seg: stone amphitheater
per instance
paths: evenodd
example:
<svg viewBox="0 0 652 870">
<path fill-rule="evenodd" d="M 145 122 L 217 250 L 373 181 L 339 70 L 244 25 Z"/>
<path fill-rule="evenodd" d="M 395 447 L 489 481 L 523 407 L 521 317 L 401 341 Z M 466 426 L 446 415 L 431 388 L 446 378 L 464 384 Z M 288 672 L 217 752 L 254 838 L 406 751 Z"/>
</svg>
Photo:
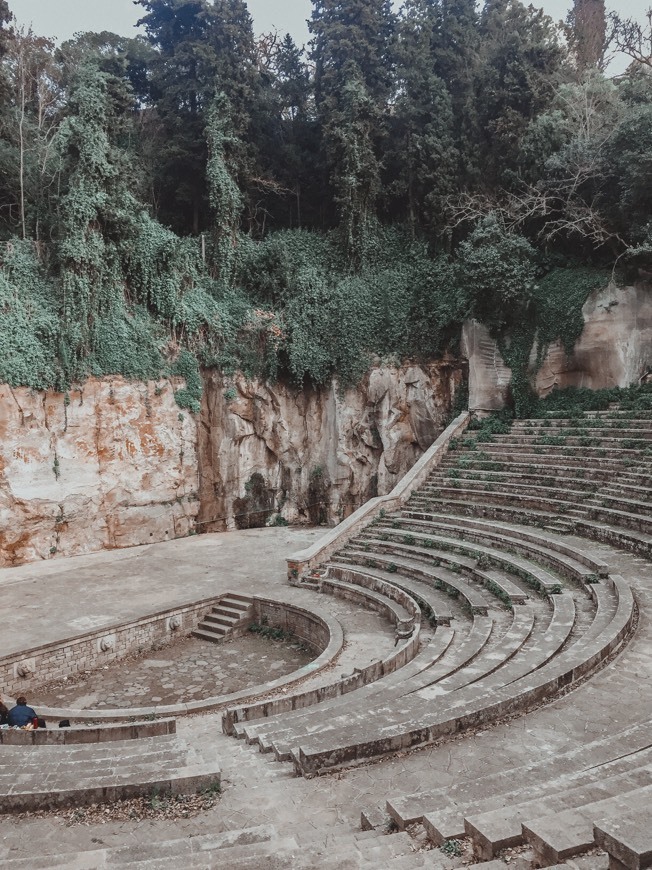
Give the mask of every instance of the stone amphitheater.
<svg viewBox="0 0 652 870">
<path fill-rule="evenodd" d="M 374 499 L 326 535 L 314 530 L 270 529 L 198 537 L 127 551 L 30 565 L 5 571 L 0 580 L 3 605 L 15 614 L 0 669 L 6 693 L 16 695 L 21 687 L 51 723 L 68 716 L 74 727 L 28 733 L 0 732 L 0 866 L 8 868 L 214 868 L 442 868 L 567 867 L 584 870 L 652 867 L 652 522 L 649 487 L 652 474 L 652 412 L 612 409 L 575 418 L 518 420 L 507 434 L 476 437 L 465 413 L 455 420 L 389 496 Z M 292 673 L 225 696 L 210 693 L 174 704 L 143 703 L 126 709 L 40 709 L 38 688 L 45 676 L 97 667 L 165 633 L 186 632 L 235 644 L 253 621 L 298 638 L 312 651 L 311 662 Z M 144 795 L 188 794 L 220 783 L 221 797 L 215 806 L 195 816 L 170 820 L 113 819 L 70 825 L 63 810 Z"/>
</svg>

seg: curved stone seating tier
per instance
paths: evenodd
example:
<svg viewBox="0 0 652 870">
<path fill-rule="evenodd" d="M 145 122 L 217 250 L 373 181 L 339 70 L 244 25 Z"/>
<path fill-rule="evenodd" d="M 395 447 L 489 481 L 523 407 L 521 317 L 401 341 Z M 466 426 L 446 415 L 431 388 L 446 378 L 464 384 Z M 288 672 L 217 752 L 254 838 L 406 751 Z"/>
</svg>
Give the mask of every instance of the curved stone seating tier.
<svg viewBox="0 0 652 870">
<path fill-rule="evenodd" d="M 431 627 L 450 625 L 453 618 L 453 609 L 450 595 L 416 579 L 411 578 L 397 571 L 385 571 L 377 567 L 371 568 L 367 566 L 363 571 L 357 566 L 354 574 L 358 583 L 357 578 L 367 576 L 381 578 L 403 590 L 419 605 L 423 618 L 428 621 Z M 343 579 L 345 575 L 350 577 L 353 573 L 350 566 L 345 563 L 330 562 L 328 568 L 328 575 Z"/>
<path fill-rule="evenodd" d="M 325 711 L 320 708 L 311 711 L 298 718 L 293 717 L 291 722 L 267 723 L 254 731 L 245 729 L 248 742 L 258 742 L 262 751 L 273 751 L 278 761 L 291 760 L 303 740 L 312 733 L 321 733 L 325 729 L 330 732 L 346 728 L 349 722 L 368 716 L 373 717 L 378 709 L 387 704 L 400 702 L 410 691 L 452 674 L 471 663 L 488 643 L 493 627 L 493 620 L 488 617 L 476 616 L 473 621 L 471 632 L 460 644 L 449 643 L 444 653 L 428 667 L 409 677 L 401 671 L 390 685 L 383 685 L 381 692 L 356 693 L 330 709 L 328 719 L 323 718 Z"/>
<path fill-rule="evenodd" d="M 480 445 L 476 450 L 468 452 L 461 447 L 447 455 L 440 465 L 442 470 L 453 468 L 461 469 L 465 468 L 483 470 L 508 470 L 515 469 L 521 471 L 530 467 L 545 469 L 550 465 L 553 475 L 559 468 L 577 469 L 590 475 L 594 473 L 594 465 L 587 465 L 586 458 L 581 455 L 570 455 L 559 448 L 546 450 L 542 447 L 537 448 L 537 452 L 513 453 L 498 450 L 489 442 Z M 626 470 L 630 467 L 619 457 L 604 456 L 600 458 L 599 467 L 595 472 L 608 474 Z M 437 473 L 433 471 L 430 476 Z"/>
<path fill-rule="evenodd" d="M 415 793 L 392 794 L 386 800 L 386 811 L 399 830 L 423 820 L 427 815 L 433 828 L 433 842 L 465 836 L 464 815 L 483 813 L 495 808 L 498 800 L 505 806 L 523 800 L 563 793 L 565 789 L 598 782 L 602 776 L 634 769 L 652 758 L 652 722 L 644 721 L 629 728 L 589 742 L 551 757 L 529 761 L 514 769 L 506 769 L 499 772 Z"/>
<path fill-rule="evenodd" d="M 615 443 L 608 447 L 600 447 L 560 444 L 546 444 L 542 437 L 539 444 L 534 440 L 521 442 L 510 440 L 510 436 L 505 436 L 501 441 L 500 436 L 493 436 L 492 440 L 481 444 L 482 451 L 492 455 L 500 455 L 501 457 L 530 455 L 537 456 L 544 452 L 548 454 L 571 458 L 582 458 L 585 463 L 607 459 L 609 453 L 617 451 L 619 462 L 631 460 L 635 462 L 643 456 L 643 448 L 623 446 L 618 439 L 614 439 Z M 464 441 L 460 447 L 464 450 Z"/>
<path fill-rule="evenodd" d="M 585 418 L 576 420 L 566 419 L 531 420 L 513 420 L 511 430 L 515 434 L 539 434 L 543 431 L 547 434 L 569 434 L 574 431 L 585 431 L 589 437 L 595 434 L 606 433 L 612 436 L 615 434 L 620 438 L 644 437 L 649 436 L 650 420 L 622 419 L 593 419 Z"/>
<path fill-rule="evenodd" d="M 423 514 L 406 509 L 401 516 L 408 517 L 419 517 L 435 524 L 437 528 L 473 529 L 482 532 L 487 532 L 490 538 L 498 542 L 504 541 L 509 547 L 515 541 L 533 544 L 560 555 L 568 557 L 575 562 L 585 566 L 599 578 L 606 578 L 610 573 L 609 565 L 586 550 L 545 531 L 535 531 L 525 527 L 486 521 L 479 519 L 447 515 L 431 512 Z"/>
<path fill-rule="evenodd" d="M 568 641 L 575 622 L 575 606 L 573 598 L 565 592 L 553 598 L 553 611 L 550 621 L 544 631 L 538 633 L 534 636 L 529 635 L 520 648 L 526 653 L 521 656 L 511 656 L 500 670 L 494 670 L 484 678 L 478 690 L 484 692 L 488 689 L 508 685 L 550 661 Z M 425 700 L 430 700 L 440 695 L 440 687 L 436 686 L 417 691 L 419 696 Z M 458 703 L 456 698 L 452 703 Z M 528 638 L 531 642 L 526 645 Z"/>
<path fill-rule="evenodd" d="M 460 501 L 469 502 L 473 504 L 480 500 L 481 505 L 502 505 L 543 512 L 563 514 L 577 506 L 578 502 L 572 499 L 552 498 L 547 498 L 535 495 L 510 492 L 505 489 L 497 490 L 476 490 L 460 485 L 455 487 L 442 487 L 437 494 L 421 495 L 412 498 L 411 503 L 414 507 L 423 507 L 427 509 L 430 505 L 438 505 L 440 510 L 453 503 Z"/>
<path fill-rule="evenodd" d="M 498 528 L 494 525 L 466 522 L 455 523 L 450 517 L 440 521 L 434 515 L 426 512 L 407 511 L 397 520 L 401 526 L 428 535 L 430 529 L 434 535 L 442 532 L 457 535 L 464 540 L 481 544 L 486 547 L 504 548 L 510 552 L 532 559 L 551 568 L 563 577 L 581 584 L 591 584 L 608 575 L 608 567 L 603 563 L 596 564 L 588 555 L 573 552 L 572 548 L 561 544 L 558 548 L 550 539 L 543 536 L 520 534 L 511 534 L 507 528 Z"/>
<path fill-rule="evenodd" d="M 411 633 L 421 622 L 421 611 L 416 601 L 395 585 L 380 578 L 362 574 L 356 577 L 353 582 L 343 576 L 336 577 L 330 574 L 318 580 L 318 591 L 335 594 L 344 599 L 358 601 L 365 606 L 382 614 L 395 625 L 398 632 Z"/>
<path fill-rule="evenodd" d="M 626 517 L 629 523 L 635 516 L 634 522 L 639 522 L 643 519 L 649 520 L 650 504 L 636 500 L 622 498 L 609 495 L 601 494 L 599 498 L 591 498 L 586 500 L 582 506 L 588 513 L 592 513 L 594 510 L 600 512 L 606 510 L 611 512 L 614 511 L 621 517 Z"/>
<path fill-rule="evenodd" d="M 535 590 L 544 594 L 554 594 L 561 591 L 561 578 L 535 563 L 497 548 L 484 546 L 448 536 L 422 533 L 424 532 L 410 532 L 409 538 L 414 539 L 414 544 L 386 541 L 375 537 L 368 540 L 369 545 L 374 547 L 374 559 L 379 560 L 380 554 L 401 555 L 427 563 L 434 566 L 439 562 L 456 568 L 472 577 L 482 568 L 478 568 L 478 560 L 484 559 L 487 563 L 483 567 L 499 567 L 515 577 L 520 578 Z M 356 550 L 356 559 L 366 555 Z M 344 552 L 349 555 L 353 552 L 347 548 Z M 450 572 L 447 576 L 447 583 L 450 578 Z"/>
<path fill-rule="evenodd" d="M 458 640 L 459 629 L 456 633 L 455 649 L 448 649 L 449 640 L 442 649 L 442 630 L 438 628 L 434 638 L 415 658 L 413 662 L 396 673 L 396 683 L 400 694 L 406 691 L 405 687 L 413 674 L 419 674 L 420 685 L 426 685 L 436 678 L 430 669 L 435 662 L 443 671 L 439 676 L 444 676 L 472 659 L 487 641 L 492 632 L 493 620 L 474 620 L 470 638 Z M 364 692 L 356 692 L 352 700 L 340 701 L 336 706 L 332 704 L 321 704 L 316 715 L 321 718 L 326 710 L 341 710 L 349 704 L 358 704 L 360 698 L 365 697 L 365 702 L 373 694 L 382 692 L 385 698 L 394 682 L 390 679 L 384 678 L 374 687 L 366 686 Z M 332 564 L 328 571 L 338 575 L 344 574 L 352 580 L 356 578 L 366 583 L 373 574 L 369 569 L 352 571 L 347 565 Z M 254 722 L 254 730 L 244 728 L 240 736 L 259 736 L 259 730 Z M 403 579 L 397 573 L 393 573 L 391 582 L 400 585 Z M 421 584 L 419 594 L 426 596 L 431 592 L 425 584 Z M 478 595 L 481 609 L 486 611 L 487 607 Z M 412 590 L 418 584 L 413 580 L 410 585 Z M 300 717 L 293 716 L 292 723 L 299 721 Z M 262 727 L 267 729 L 271 726 L 266 723 Z M 442 658 L 442 651 L 448 652 L 446 656 Z"/>
<path fill-rule="evenodd" d="M 645 501 L 652 502 L 652 494 L 649 489 L 652 484 L 652 477 L 647 477 L 639 482 L 641 484 L 628 483 L 622 480 L 611 482 L 603 491 L 606 496 L 613 494 L 617 496 L 625 496 L 635 501 Z"/>
<path fill-rule="evenodd" d="M 514 604 L 524 604 L 528 597 L 528 593 L 511 580 L 506 573 L 495 570 L 481 570 L 476 562 L 476 566 L 470 565 L 472 578 L 488 589 L 492 594 L 497 596 L 505 605 L 510 607 Z M 410 524 L 405 527 L 412 529 L 414 525 Z M 436 551 L 433 551 L 433 558 L 436 559 Z M 394 552 L 392 547 L 389 552 Z M 384 545 L 388 543 L 383 540 Z"/>
<path fill-rule="evenodd" d="M 446 736 L 496 719 L 517 711 L 523 712 L 555 695 L 592 671 L 621 645 L 631 629 L 635 616 L 635 607 L 631 592 L 621 578 L 613 578 L 619 596 L 617 609 L 613 617 L 597 636 L 583 638 L 565 647 L 547 663 L 508 684 L 483 692 L 484 680 L 455 693 L 446 703 L 428 704 L 418 697 L 402 698 L 399 706 L 375 709 L 372 717 L 368 710 L 365 719 L 349 723 L 334 734 L 329 729 L 310 736 L 293 756 L 296 772 L 308 776 L 412 747 L 425 745 Z"/>
<path fill-rule="evenodd" d="M 436 588 L 455 598 L 459 598 L 471 614 L 487 616 L 489 603 L 476 587 L 463 577 L 445 567 L 435 565 L 432 552 L 427 554 L 433 564 L 429 566 L 421 565 L 418 560 L 418 552 L 414 549 L 404 548 L 403 552 L 407 553 L 409 557 L 398 555 L 401 551 L 388 548 L 385 553 L 377 552 L 372 560 L 366 552 L 348 549 L 338 555 L 339 562 L 373 568 L 390 569 L 403 572 L 425 583 L 430 583 Z M 449 561 L 444 553 L 441 560 L 445 559 L 456 566 L 463 566 L 471 571 L 473 567 L 472 560 L 452 557 Z"/>
<path fill-rule="evenodd" d="M 609 525 L 619 526 L 652 535 L 652 521 L 649 516 L 600 507 L 582 500 L 544 498 L 500 490 L 472 489 L 458 486 L 453 488 L 442 488 L 435 494 L 413 497 L 410 505 L 416 509 L 458 512 L 483 516 L 501 516 L 506 519 L 519 518 L 525 522 L 539 521 L 546 523 L 546 516 L 556 515 L 573 522 L 578 518 L 584 518 L 601 521 Z"/>
<path fill-rule="evenodd" d="M 15 729 L 0 730 L 0 744 L 18 746 L 64 745 L 100 743 L 122 740 L 132 740 L 176 733 L 176 719 L 157 719 L 152 721 L 132 722 L 122 724 L 73 727 L 58 729 L 38 729 L 31 731 Z"/>
<path fill-rule="evenodd" d="M 605 430 L 598 428 L 593 428 L 585 435 L 576 435 L 570 434 L 575 430 L 571 427 L 566 427 L 566 431 L 558 431 L 554 428 L 546 430 L 544 434 L 512 429 L 510 434 L 492 436 L 492 443 L 500 445 L 521 445 L 544 446 L 576 447 L 584 449 L 599 449 L 604 448 L 608 450 L 621 449 L 624 440 L 629 444 L 635 443 L 629 450 L 644 450 L 652 440 L 652 433 L 647 429 L 638 430 L 627 433 L 623 430 L 615 429 Z M 558 443 L 551 445 L 546 444 L 548 438 L 555 438 L 559 439 Z"/>
<path fill-rule="evenodd" d="M 318 708 L 301 710 L 291 717 L 271 716 L 263 721 L 256 720 L 235 726 L 235 734 L 250 743 L 258 743 L 261 752 L 270 752 L 274 751 L 278 760 L 291 760 L 289 745 L 296 740 L 296 735 L 312 721 L 322 722 L 324 716 L 343 714 L 351 704 L 354 708 L 361 704 L 373 702 L 380 696 L 384 698 L 403 693 L 402 687 L 405 681 L 426 671 L 441 660 L 456 639 L 458 634 L 450 628 L 438 628 L 434 636 L 426 643 L 412 660 L 399 670 L 374 682 L 367 684 L 346 698 L 339 698 L 319 704 Z"/>
<path fill-rule="evenodd" d="M 586 519 L 573 518 L 573 528 L 577 534 L 646 556 L 652 556 L 652 535 L 638 532 L 634 530 L 624 528 Z"/>
<path fill-rule="evenodd" d="M 503 666 L 522 650 L 532 633 L 535 623 L 535 615 L 529 605 L 514 610 L 512 620 L 508 631 L 504 633 L 496 647 L 485 652 L 486 648 L 478 653 L 473 660 L 464 664 L 453 674 L 438 681 L 434 689 L 436 695 L 443 694 L 454 691 L 465 685 L 469 685 L 491 674 Z"/>
<path fill-rule="evenodd" d="M 298 710 L 339 697 L 380 679 L 403 667 L 417 655 L 419 648 L 420 609 L 418 603 L 401 589 L 381 578 L 367 576 L 366 583 L 355 584 L 351 582 L 350 572 L 334 573 L 334 577 L 320 578 L 320 589 L 325 592 L 361 601 L 375 609 L 379 609 L 397 624 L 405 624 L 410 632 L 401 644 L 400 637 L 393 651 L 383 659 L 379 659 L 364 667 L 355 669 L 351 675 L 325 680 L 321 684 L 289 693 L 285 691 L 281 696 L 227 709 L 222 718 L 223 733 L 244 736 L 242 724 L 250 721 Z M 381 594 L 378 589 L 384 590 Z"/>
<path fill-rule="evenodd" d="M 482 680 L 483 693 L 494 684 L 488 677 L 496 675 L 495 683 L 499 686 L 515 680 L 549 660 L 567 642 L 574 620 L 574 605 L 571 596 L 559 595 L 553 598 L 554 607 L 552 620 L 540 630 L 538 640 L 528 646 L 534 623 L 534 615 L 527 606 L 517 608 L 509 628 L 494 647 L 489 650 L 492 627 L 486 617 L 475 617 L 472 632 L 462 644 L 450 647 L 447 653 L 432 668 L 422 671 L 414 677 L 401 674 L 403 678 L 400 684 L 384 691 L 382 695 L 383 713 L 388 705 L 394 705 L 407 695 L 416 695 L 425 700 L 439 698 L 464 686 L 469 686 Z M 248 739 L 276 752 L 277 759 L 283 760 L 291 755 L 300 739 L 302 731 L 309 735 L 324 729 L 319 710 L 289 724 L 266 723 L 246 734 Z M 346 729 L 348 723 L 376 713 L 376 708 L 371 708 L 369 696 L 359 700 L 356 693 L 345 703 L 329 710 L 328 731 Z M 517 659 L 527 647 L 527 652 Z"/>
<path fill-rule="evenodd" d="M 442 487 L 455 488 L 463 483 L 466 488 L 498 487 L 512 483 L 514 471 L 482 470 L 476 472 L 470 469 L 465 469 L 461 472 L 455 467 L 443 471 L 429 481 L 427 486 L 420 490 L 419 495 L 424 496 L 436 495 Z M 539 488 L 567 488 L 590 496 L 595 492 L 599 485 L 595 478 L 587 478 L 582 474 L 572 475 L 572 469 L 555 469 L 557 473 L 549 474 L 533 471 L 531 466 L 525 466 L 518 476 L 519 485 L 527 485 Z M 601 479 L 605 482 L 611 480 L 611 475 L 606 475 Z"/>
<path fill-rule="evenodd" d="M 220 783 L 220 766 L 212 748 L 188 743 L 177 735 L 169 735 L 82 745 L 41 745 L 30 747 L 0 745 L 0 813 L 11 813 L 31 810 L 54 809 L 120 800 L 144 795 L 193 793 L 201 788 Z"/>
<path fill-rule="evenodd" d="M 609 524 L 622 527 L 647 534 L 652 534 L 652 516 L 643 514 L 635 514 L 628 512 L 601 506 L 600 507 L 588 504 L 583 509 L 579 515 L 581 519 L 584 516 L 589 519 L 603 521 Z"/>
</svg>

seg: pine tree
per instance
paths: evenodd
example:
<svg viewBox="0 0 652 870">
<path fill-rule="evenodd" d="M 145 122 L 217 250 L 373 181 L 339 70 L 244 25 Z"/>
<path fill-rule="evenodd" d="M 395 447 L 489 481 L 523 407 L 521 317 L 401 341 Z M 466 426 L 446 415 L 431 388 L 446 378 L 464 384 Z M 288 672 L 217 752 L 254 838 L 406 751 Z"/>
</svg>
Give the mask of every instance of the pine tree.
<svg viewBox="0 0 652 870">
<path fill-rule="evenodd" d="M 590 69 L 603 69 L 607 39 L 607 25 L 605 5 L 604 0 L 574 0 L 573 7 L 569 13 L 567 19 L 569 42 L 574 54 L 578 70 L 581 74 Z"/>
<path fill-rule="evenodd" d="M 315 0 L 310 28 L 313 34 L 312 57 L 315 63 L 315 93 L 317 116 L 321 127 L 323 152 L 327 162 L 330 182 L 346 254 L 352 263 L 359 262 L 366 228 L 375 214 L 375 205 L 380 187 L 380 161 L 378 156 L 385 131 L 384 123 L 392 87 L 393 53 L 395 22 L 390 0 Z"/>
<path fill-rule="evenodd" d="M 223 92 L 232 106 L 236 127 L 235 133 L 246 141 L 251 141 L 252 116 L 259 99 L 260 82 L 257 69 L 251 18 L 243 0 L 217 0 L 213 4 L 203 0 L 137 0 L 148 13 L 138 22 L 144 25 L 148 39 L 158 50 L 158 55 L 151 67 L 151 99 L 163 126 L 159 157 L 159 174 L 157 182 L 161 217 L 181 231 L 196 233 L 211 223 L 207 191 L 206 168 L 208 156 L 205 133 L 208 107 L 217 92 Z"/>
<path fill-rule="evenodd" d="M 397 97 L 391 114 L 388 156 L 385 161 L 387 169 L 386 177 L 392 199 L 400 205 L 400 218 L 407 218 L 413 234 L 418 227 L 438 231 L 443 224 L 443 198 L 457 188 L 459 154 L 455 144 L 454 121 L 451 95 L 445 83 L 434 71 L 435 63 L 431 3 L 412 0 L 405 8 L 400 25 L 397 53 Z"/>
<path fill-rule="evenodd" d="M 555 77 L 563 60 L 563 53 L 553 21 L 540 10 L 524 6 L 517 0 L 487 0 L 481 17 L 480 32 L 482 40 L 481 65 L 478 73 L 477 94 L 477 110 L 480 128 L 484 133 L 481 148 L 485 182 L 505 182 L 506 172 L 517 166 L 520 141 L 531 121 L 548 107 L 555 91 Z"/>
</svg>

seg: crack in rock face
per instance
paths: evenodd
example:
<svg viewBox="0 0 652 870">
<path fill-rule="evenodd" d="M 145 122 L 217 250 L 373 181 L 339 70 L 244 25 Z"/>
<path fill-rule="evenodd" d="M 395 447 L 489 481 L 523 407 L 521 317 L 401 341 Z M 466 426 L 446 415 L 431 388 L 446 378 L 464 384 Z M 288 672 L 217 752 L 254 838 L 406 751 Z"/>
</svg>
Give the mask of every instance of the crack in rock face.
<svg viewBox="0 0 652 870">
<path fill-rule="evenodd" d="M 242 527 L 249 497 L 256 491 L 259 499 L 250 505 L 250 514 L 266 514 L 265 521 L 337 523 L 370 498 L 388 492 L 439 435 L 449 414 L 456 389 L 463 380 L 463 366 L 456 361 L 444 360 L 422 366 L 375 366 L 355 388 L 342 388 L 335 379 L 324 388 L 299 390 L 282 384 L 270 385 L 238 375 L 227 381 L 214 371 L 206 375 L 199 443 L 200 507 L 199 521 L 208 530 Z"/>
</svg>

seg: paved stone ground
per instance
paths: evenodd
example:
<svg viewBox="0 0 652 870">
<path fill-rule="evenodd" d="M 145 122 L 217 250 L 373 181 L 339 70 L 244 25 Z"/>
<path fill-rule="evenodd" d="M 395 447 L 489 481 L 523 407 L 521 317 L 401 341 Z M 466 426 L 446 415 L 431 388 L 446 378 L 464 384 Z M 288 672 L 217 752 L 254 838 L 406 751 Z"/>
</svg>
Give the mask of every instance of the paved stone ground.
<svg viewBox="0 0 652 870">
<path fill-rule="evenodd" d="M 63 559 L 56 559 L 0 570 L 0 613 L 11 613 L 11 619 L 2 623 L 2 653 L 7 655 L 34 645 L 46 643 L 191 602 L 242 588 L 263 596 L 282 586 L 286 572 L 285 559 L 289 553 L 310 545 L 323 533 L 323 529 L 271 528 L 220 534 L 195 536 L 175 541 Z"/>
<path fill-rule="evenodd" d="M 191 636 L 153 652 L 107 666 L 73 680 L 57 683 L 30 693 L 36 707 L 79 709 L 96 709 L 183 703 L 238 691 L 280 677 L 301 667 L 312 659 L 312 655 L 296 643 L 267 639 L 257 635 L 249 634 L 224 644 L 217 644 Z"/>
<path fill-rule="evenodd" d="M 213 744 L 222 761 L 224 793 L 218 807 L 194 818 L 176 821 L 127 821 L 68 827 L 55 816 L 42 819 L 0 819 L 0 867 L 3 857 L 29 857 L 76 850 L 186 836 L 268 823 L 303 840 L 321 838 L 326 842 L 358 827 L 360 810 L 384 802 L 386 797 L 442 786 L 460 781 L 475 783 L 479 776 L 506 771 L 515 789 L 520 787 L 519 767 L 533 760 L 556 759 L 560 754 L 589 741 L 613 735 L 616 748 L 618 731 L 652 717 L 652 563 L 602 545 L 589 545 L 633 586 L 641 609 L 638 632 L 619 658 L 570 694 L 526 716 L 436 746 L 356 769 L 311 780 L 293 777 L 291 767 L 221 734 L 219 715 L 205 715 L 179 720 L 179 731 L 192 739 Z M 17 618 L 21 629 L 8 625 L 12 649 L 69 634 L 71 622 L 82 619 L 85 613 L 115 620 L 117 614 L 105 612 L 121 605 L 110 584 L 129 584 L 137 612 L 149 612 L 174 602 L 215 593 L 215 583 L 225 583 L 221 587 L 290 595 L 294 591 L 284 584 L 283 557 L 320 534 L 314 531 L 262 530 L 203 537 L 119 553 L 13 569 L 0 576 L 0 604 Z M 603 855 L 573 859 L 580 870 L 601 870 L 607 866 Z M 77 602 L 71 590 L 93 580 L 107 592 L 104 602 L 86 585 Z M 42 627 L 34 612 L 38 606 L 44 620 L 49 596 L 53 597 L 51 618 Z M 123 579 L 127 565 L 138 569 L 136 578 Z M 313 594 L 314 603 L 327 608 L 329 599 Z M 528 866 L 516 855 L 508 866 Z M 485 797 L 479 785 L 477 797 Z M 75 570 L 83 562 L 84 572 Z"/>
</svg>

